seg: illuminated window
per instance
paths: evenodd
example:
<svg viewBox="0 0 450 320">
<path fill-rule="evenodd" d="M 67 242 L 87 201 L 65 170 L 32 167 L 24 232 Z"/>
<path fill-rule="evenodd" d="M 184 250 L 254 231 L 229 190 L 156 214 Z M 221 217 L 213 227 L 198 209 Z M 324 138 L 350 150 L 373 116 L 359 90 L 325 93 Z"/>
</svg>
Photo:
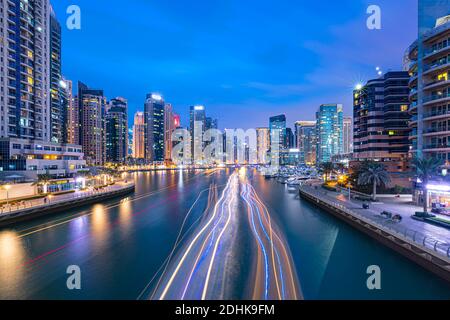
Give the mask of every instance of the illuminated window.
<svg viewBox="0 0 450 320">
<path fill-rule="evenodd" d="M 437 80 L 440 81 L 447 81 L 448 79 L 448 72 L 444 72 L 446 73 L 439 74 L 437 77 Z"/>
<path fill-rule="evenodd" d="M 388 135 L 389 133 L 389 136 L 394 136 L 395 135 L 395 131 L 389 131 Z"/>
<path fill-rule="evenodd" d="M 408 109 L 408 105 L 401 105 L 401 108 L 400 108 L 402 112 L 409 110 Z"/>
</svg>

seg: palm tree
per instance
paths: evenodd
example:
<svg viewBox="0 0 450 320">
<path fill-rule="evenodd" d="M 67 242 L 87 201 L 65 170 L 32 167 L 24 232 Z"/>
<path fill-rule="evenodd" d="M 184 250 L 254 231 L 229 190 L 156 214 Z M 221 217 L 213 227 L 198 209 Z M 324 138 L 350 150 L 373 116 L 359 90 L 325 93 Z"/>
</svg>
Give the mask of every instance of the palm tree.
<svg viewBox="0 0 450 320">
<path fill-rule="evenodd" d="M 325 182 L 327 182 L 330 175 L 334 172 L 335 168 L 334 164 L 331 162 L 324 162 L 326 163 L 322 163 L 320 167 L 325 176 Z"/>
<path fill-rule="evenodd" d="M 422 189 L 424 200 L 423 207 L 425 215 L 428 211 L 428 194 L 427 187 L 429 180 L 433 178 L 437 174 L 438 168 L 442 165 L 441 161 L 435 158 L 431 157 L 421 157 L 413 159 L 413 167 L 415 170 L 415 176 L 421 181 L 422 185 Z"/>
<path fill-rule="evenodd" d="M 387 185 L 390 181 L 389 175 L 386 170 L 384 165 L 376 162 L 364 162 L 358 170 L 358 182 L 357 180 L 358 185 L 367 185 L 372 184 L 373 188 L 372 199 L 376 202 L 377 191 L 377 187 L 381 185 Z"/>
<path fill-rule="evenodd" d="M 38 174 L 38 179 L 35 185 L 38 185 L 43 186 L 43 193 L 46 194 L 48 190 L 47 191 L 47 187 L 49 183 L 52 180 L 52 176 L 46 173 L 47 174 Z"/>
</svg>

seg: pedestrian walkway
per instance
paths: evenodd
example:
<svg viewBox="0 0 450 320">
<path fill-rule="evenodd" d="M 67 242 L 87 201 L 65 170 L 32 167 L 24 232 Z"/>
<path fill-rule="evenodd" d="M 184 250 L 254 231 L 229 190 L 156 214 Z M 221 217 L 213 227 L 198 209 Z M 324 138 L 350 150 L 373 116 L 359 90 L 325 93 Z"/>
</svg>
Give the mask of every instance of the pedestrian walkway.
<svg viewBox="0 0 450 320">
<path fill-rule="evenodd" d="M 314 195 L 322 200 L 332 203 L 336 203 L 356 214 L 372 221 L 377 224 L 401 234 L 415 242 L 449 257 L 450 253 L 450 230 L 446 228 L 415 220 L 411 216 L 418 211 L 423 211 L 423 208 L 415 206 L 407 202 L 403 199 L 384 199 L 379 203 L 371 203 L 369 209 L 363 209 L 363 201 L 352 199 L 348 200 L 348 193 L 335 192 L 326 190 L 318 186 L 318 187 L 305 186 L 301 186 L 301 190 Z M 380 215 L 384 211 L 388 211 L 394 214 L 400 214 L 403 218 L 401 222 L 395 222 Z"/>
<path fill-rule="evenodd" d="M 46 197 L 38 199 L 29 200 L 25 200 L 21 201 L 16 204 L 5 204 L 0 207 L 0 215 L 4 214 L 4 215 L 8 214 L 22 211 L 37 208 L 41 208 L 45 209 L 46 207 L 51 206 L 58 203 L 69 202 L 76 199 L 87 198 L 96 195 L 107 193 L 114 191 L 120 190 L 126 187 L 133 185 L 133 183 L 117 182 L 113 185 L 111 185 L 98 190 L 91 189 L 80 191 L 82 190 L 78 190 L 72 193 L 68 193 L 59 195 L 50 195 Z"/>
</svg>

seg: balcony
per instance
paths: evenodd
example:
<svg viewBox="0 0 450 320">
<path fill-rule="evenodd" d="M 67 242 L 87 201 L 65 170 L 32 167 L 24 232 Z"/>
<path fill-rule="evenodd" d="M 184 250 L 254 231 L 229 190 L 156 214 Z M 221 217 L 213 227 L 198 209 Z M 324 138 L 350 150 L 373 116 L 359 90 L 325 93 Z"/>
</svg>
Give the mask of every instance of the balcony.
<svg viewBox="0 0 450 320">
<path fill-rule="evenodd" d="M 424 68 L 424 75 L 430 74 L 430 73 L 444 69 L 450 67 L 450 65 L 449 60 L 448 62 L 447 59 L 445 61 L 431 65 L 426 65 Z"/>
<path fill-rule="evenodd" d="M 425 97 L 424 96 L 423 102 L 424 100 L 424 105 L 427 105 L 438 102 L 444 102 L 448 99 L 450 98 L 450 92 L 444 92 L 441 94 L 437 94 Z"/>
<path fill-rule="evenodd" d="M 418 132 L 416 128 L 412 130 L 409 132 L 409 139 L 411 140 L 417 138 Z"/>
<path fill-rule="evenodd" d="M 424 86 L 424 90 L 428 90 L 437 88 L 441 86 L 448 85 L 450 85 L 450 81 L 446 79 L 442 79 L 444 80 L 440 80 L 434 81 L 429 83 Z"/>
<path fill-rule="evenodd" d="M 450 133 L 449 129 L 448 129 L 444 127 L 439 127 L 441 128 L 429 128 L 424 130 L 424 134 L 422 135 L 427 136 L 444 135 L 444 134 L 447 135 Z"/>
<path fill-rule="evenodd" d="M 424 145 L 423 149 L 425 150 L 429 150 L 444 149 L 450 149 L 450 144 L 448 143 L 446 144 L 438 144 Z"/>
<path fill-rule="evenodd" d="M 415 96 L 417 96 L 418 91 L 416 90 L 418 89 L 413 88 L 415 89 L 411 89 L 409 93 L 409 100 L 412 101 Z"/>
<path fill-rule="evenodd" d="M 424 55 L 424 59 L 428 59 L 445 52 L 450 49 L 450 42 L 448 42 L 447 46 L 441 47 L 437 49 L 432 49 L 426 50 Z"/>
</svg>

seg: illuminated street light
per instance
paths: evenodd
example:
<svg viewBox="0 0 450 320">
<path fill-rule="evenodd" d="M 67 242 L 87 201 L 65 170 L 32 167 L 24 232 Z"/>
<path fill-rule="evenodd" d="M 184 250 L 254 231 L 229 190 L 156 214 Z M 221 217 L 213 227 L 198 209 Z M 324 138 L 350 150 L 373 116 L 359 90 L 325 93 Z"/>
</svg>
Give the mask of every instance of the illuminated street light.
<svg viewBox="0 0 450 320">
<path fill-rule="evenodd" d="M 81 189 L 85 189 L 86 187 L 86 179 L 83 177 L 79 177 L 75 180 L 77 183 L 81 183 Z"/>
<path fill-rule="evenodd" d="M 7 200 L 7 206 L 9 203 L 9 190 L 11 187 L 11 185 L 7 184 L 2 187 L 6 190 Z"/>
</svg>

